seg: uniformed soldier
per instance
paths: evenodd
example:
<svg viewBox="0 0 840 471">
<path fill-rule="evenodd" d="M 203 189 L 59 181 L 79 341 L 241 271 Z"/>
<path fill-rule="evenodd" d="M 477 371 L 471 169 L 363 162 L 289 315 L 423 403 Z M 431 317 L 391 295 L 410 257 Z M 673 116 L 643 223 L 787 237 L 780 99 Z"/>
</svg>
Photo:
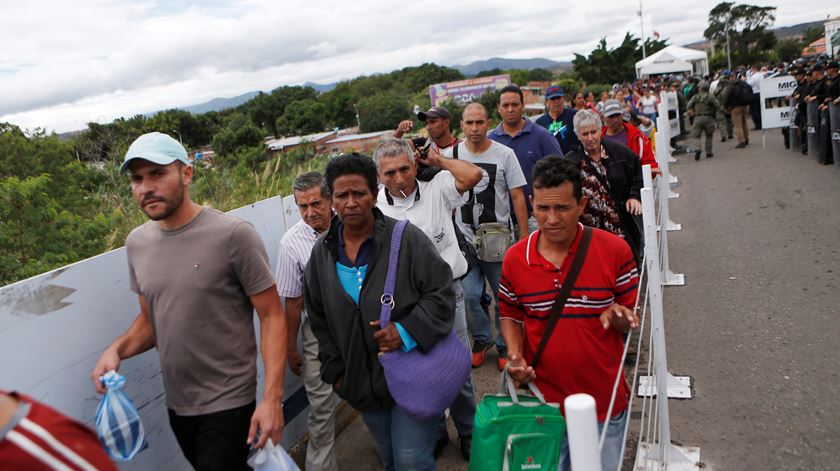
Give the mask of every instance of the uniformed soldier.
<svg viewBox="0 0 840 471">
<path fill-rule="evenodd" d="M 793 122 L 791 129 L 796 133 L 797 139 L 800 143 L 802 140 L 801 131 L 802 121 L 799 110 L 799 103 L 801 99 L 802 90 L 805 86 L 805 74 L 797 63 L 793 63 L 788 70 L 788 75 L 792 75 L 795 80 L 796 78 L 796 87 L 790 97 L 792 104 Z M 785 149 L 790 149 L 791 142 L 790 141 L 791 136 L 786 135 L 785 144 Z"/>
<path fill-rule="evenodd" d="M 805 99 L 806 102 L 811 102 L 815 101 L 821 105 L 828 96 L 827 91 L 825 71 L 825 67 L 824 63 L 816 63 L 811 70 L 813 85 Z"/>
<path fill-rule="evenodd" d="M 804 66 L 796 71 L 796 77 L 798 85 L 794 92 L 793 96 L 797 101 L 795 113 L 795 123 L 800 140 L 800 149 L 803 155 L 807 154 L 808 150 L 807 125 L 807 104 L 805 99 L 810 93 L 812 87 L 811 78 L 811 74 L 807 73 Z"/>
<path fill-rule="evenodd" d="M 699 160 L 701 154 L 700 141 L 701 135 L 705 133 L 705 150 L 707 159 L 713 157 L 713 139 L 715 127 L 715 117 L 717 113 L 722 107 L 716 98 L 709 93 L 709 85 L 703 82 L 699 87 L 699 93 L 693 97 L 689 101 L 687 105 L 688 114 L 694 118 L 693 121 L 692 136 L 696 143 L 695 160 Z"/>
<path fill-rule="evenodd" d="M 733 123 L 730 115 L 722 105 L 716 115 L 717 124 L 721 135 L 721 142 L 726 142 L 727 138 L 732 140 L 733 136 Z M 731 82 L 729 78 L 730 74 L 730 70 L 723 70 L 718 81 L 714 96 L 720 105 L 726 102 L 731 91 Z"/>
<path fill-rule="evenodd" d="M 826 68 L 826 75 L 824 80 L 826 96 L 821 107 L 823 110 L 833 103 L 840 103 L 839 98 L 840 100 L 840 77 L 838 74 L 840 66 L 837 61 L 832 61 L 827 63 Z"/>
</svg>

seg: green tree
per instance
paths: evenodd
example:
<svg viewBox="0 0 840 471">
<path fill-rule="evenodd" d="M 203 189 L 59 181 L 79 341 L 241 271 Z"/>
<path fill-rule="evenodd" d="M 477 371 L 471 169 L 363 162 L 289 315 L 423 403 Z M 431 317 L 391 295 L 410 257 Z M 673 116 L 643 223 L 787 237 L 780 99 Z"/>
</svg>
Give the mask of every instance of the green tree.
<svg viewBox="0 0 840 471">
<path fill-rule="evenodd" d="M 228 165 L 235 165 L 238 161 L 235 154 L 245 148 L 261 147 L 265 151 L 265 146 L 263 142 L 265 135 L 264 131 L 250 123 L 241 113 L 233 116 L 229 121 L 226 126 L 215 135 L 213 139 L 213 148 L 217 156 L 216 159 Z"/>
<path fill-rule="evenodd" d="M 103 237 L 109 228 L 109 221 L 101 213 L 88 217 L 72 213 L 63 203 L 50 195 L 51 178 L 47 174 L 22 179 L 7 176 L 0 181 L 0 243 L 5 248 L 0 258 L 0 284 L 36 275 L 43 272 L 75 261 L 82 257 L 94 255 L 102 250 Z"/>
<path fill-rule="evenodd" d="M 804 46 L 803 42 L 795 39 L 784 39 L 778 41 L 774 47 L 774 49 L 779 61 L 790 62 L 799 57 Z"/>
<path fill-rule="evenodd" d="M 511 76 L 512 83 L 522 86 L 525 86 L 529 80 L 529 71 L 522 69 L 510 69 L 504 72 Z"/>
<path fill-rule="evenodd" d="M 326 125 L 328 112 L 326 105 L 314 99 L 306 99 L 293 102 L 286 107 L 282 116 L 277 119 L 276 127 L 277 131 L 280 135 L 292 135 L 307 134 L 324 131 Z"/>
<path fill-rule="evenodd" d="M 429 86 L 434 84 L 464 79 L 463 74 L 456 69 L 437 65 L 432 63 L 425 63 L 419 66 L 404 68 L 391 74 L 396 81 L 404 85 L 407 91 L 413 93 L 422 90 L 427 90 Z"/>
<path fill-rule="evenodd" d="M 825 29 L 820 27 L 808 27 L 803 31 L 802 38 L 803 47 L 813 42 L 818 39 L 822 38 L 825 34 Z"/>
<path fill-rule="evenodd" d="M 318 100 L 325 105 L 328 111 L 327 120 L 327 127 L 351 127 L 357 125 L 356 110 L 356 104 L 359 98 L 354 89 L 353 84 L 349 81 L 343 81 L 338 83 L 334 89 L 321 94 Z"/>
<path fill-rule="evenodd" d="M 642 59 L 643 53 L 640 41 L 629 33 L 627 33 L 618 47 L 610 49 L 607 45 L 606 38 L 602 38 L 594 50 L 587 57 L 576 53 L 573 62 L 573 69 L 574 77 L 585 83 L 608 84 L 624 81 L 629 81 L 635 78 L 635 63 Z M 649 38 L 645 40 L 645 50 L 649 56 L 667 46 L 668 39 L 661 40 Z"/>
<path fill-rule="evenodd" d="M 81 162 L 77 157 L 72 143 L 60 140 L 57 136 L 38 131 L 28 135 L 15 126 L 0 123 L 0 244 L 4 249 L 0 258 L 0 285 L 31 276 L 99 253 L 104 249 L 111 224 L 109 207 L 96 197 L 96 191 L 104 182 L 103 175 L 94 166 Z"/>
<path fill-rule="evenodd" d="M 397 93 L 391 91 L 378 93 L 360 100 L 358 104 L 358 108 L 360 127 L 361 132 L 369 132 L 390 129 L 394 128 L 400 121 L 409 117 L 411 112 L 409 104 L 404 97 Z"/>
<path fill-rule="evenodd" d="M 644 51 L 648 56 L 653 54 L 667 47 L 667 38 L 662 40 L 650 37 L 644 40 Z M 640 55 L 641 49 L 640 47 L 636 52 L 637 61 L 643 59 Z"/>
<path fill-rule="evenodd" d="M 492 68 L 494 69 L 490 69 L 482 71 L 480 71 L 477 75 L 476 73 L 476 77 L 485 77 L 497 75 L 501 75 L 506 73 L 508 72 L 499 68 Z"/>
<path fill-rule="evenodd" d="M 550 81 L 555 77 L 552 72 L 546 69 L 542 68 L 536 68 L 528 71 L 528 81 L 541 81 L 545 82 Z"/>
<path fill-rule="evenodd" d="M 704 37 L 715 42 L 716 47 L 725 50 L 727 34 L 728 33 L 733 66 L 761 62 L 767 60 L 767 52 L 773 49 L 776 42 L 776 36 L 769 29 L 775 21 L 775 7 L 766 7 L 743 4 L 736 4 L 732 2 L 721 2 L 709 12 L 708 21 L 708 26 L 704 32 Z"/>
<path fill-rule="evenodd" d="M 576 53 L 573 62 L 574 74 L 587 83 L 611 83 L 631 80 L 635 78 L 635 63 L 643 58 L 639 39 L 634 37 L 630 33 L 626 33 L 624 38 L 618 47 L 610 49 L 607 45 L 606 38 L 602 38 L 594 50 L 587 57 Z M 667 46 L 667 40 L 654 40 L 648 39 L 645 44 L 650 47 L 648 54 Z"/>
<path fill-rule="evenodd" d="M 313 87 L 289 86 L 282 86 L 271 91 L 271 93 L 260 93 L 251 100 L 240 106 L 240 110 L 245 112 L 250 117 L 253 124 L 276 136 L 280 134 L 276 127 L 277 119 L 282 116 L 287 106 L 296 101 L 310 99 L 317 99 L 318 93 Z"/>
</svg>

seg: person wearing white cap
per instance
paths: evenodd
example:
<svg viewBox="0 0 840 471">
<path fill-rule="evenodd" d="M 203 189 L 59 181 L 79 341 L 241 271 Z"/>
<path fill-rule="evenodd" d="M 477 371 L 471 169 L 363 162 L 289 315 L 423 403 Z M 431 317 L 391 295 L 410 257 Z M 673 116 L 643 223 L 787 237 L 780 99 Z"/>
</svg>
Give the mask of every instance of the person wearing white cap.
<svg viewBox="0 0 840 471">
<path fill-rule="evenodd" d="M 118 370 L 121 361 L 157 347 L 159 354 L 170 424 L 185 457 L 197 470 L 247 470 L 249 444 L 260 449 L 269 439 L 278 444 L 283 430 L 282 398 L 286 345 L 285 319 L 264 244 L 250 223 L 192 202 L 188 191 L 194 172 L 182 144 L 165 134 L 153 132 L 141 136 L 130 145 L 120 171 L 130 173 L 133 196 L 150 221 L 132 230 L 126 241 L 130 287 L 138 296 L 140 312 L 127 331 L 104 350 L 91 375 L 97 391 L 104 392 L 100 377 L 109 370 Z M 253 317 L 254 308 L 259 316 L 265 380 L 262 402 L 256 405 L 257 373 L 257 350 Z"/>
</svg>

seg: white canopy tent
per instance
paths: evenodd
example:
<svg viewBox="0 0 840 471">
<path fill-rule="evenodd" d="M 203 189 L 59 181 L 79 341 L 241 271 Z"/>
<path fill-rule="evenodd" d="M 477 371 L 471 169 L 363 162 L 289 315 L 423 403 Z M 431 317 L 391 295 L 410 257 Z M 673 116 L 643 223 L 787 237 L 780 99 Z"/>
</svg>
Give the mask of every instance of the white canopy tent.
<svg viewBox="0 0 840 471">
<path fill-rule="evenodd" d="M 651 55 L 635 64 L 637 78 L 659 74 L 678 73 L 689 73 L 693 75 L 704 75 L 708 73 L 708 63 L 707 54 L 703 51 L 677 46 L 667 46 L 667 47 Z"/>
</svg>

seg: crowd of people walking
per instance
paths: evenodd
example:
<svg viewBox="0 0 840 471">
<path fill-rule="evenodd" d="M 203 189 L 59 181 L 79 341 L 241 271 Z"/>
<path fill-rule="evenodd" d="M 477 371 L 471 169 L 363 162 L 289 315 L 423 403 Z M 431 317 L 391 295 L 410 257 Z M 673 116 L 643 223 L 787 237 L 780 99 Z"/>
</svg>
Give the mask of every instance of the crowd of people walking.
<svg viewBox="0 0 840 471">
<path fill-rule="evenodd" d="M 282 236 L 275 271 L 271 270 L 265 246 L 252 225 L 191 201 L 189 189 L 195 173 L 182 144 L 158 132 L 142 135 L 129 147 L 120 170 L 129 174 L 132 194 L 149 221 L 131 232 L 126 242 L 131 290 L 137 294 L 140 311 L 130 328 L 105 350 L 90 376 L 96 389 L 102 392 L 101 375 L 119 368 L 121 361 L 156 347 L 159 354 L 171 427 L 186 459 L 198 470 L 245 470 L 249 449 L 279 442 L 283 429 L 284 370 L 302 377 L 310 405 L 306 470 L 336 470 L 335 409 L 338 396 L 360 412 L 385 470 L 429 470 L 450 442 L 445 411 L 454 424 L 460 455 L 470 461 L 477 399 L 470 374 L 457 380 L 449 396 L 416 378 L 415 392 L 445 403 L 433 414 L 422 412 L 396 386 L 391 358 L 401 358 L 409 380 L 425 358 L 448 358 L 434 368 L 456 370 L 459 363 L 483 368 L 489 351 L 496 350 L 496 368 L 520 384 L 535 383 L 548 402 L 560 405 L 570 394 L 587 393 L 595 397 L 599 426 L 609 428 L 601 451 L 604 469 L 617 469 L 630 390 L 623 380 L 608 417 L 615 378 L 622 376 L 622 334 L 639 326 L 634 304 L 639 286 L 638 264 L 644 243 L 640 233 L 642 166 L 648 164 L 657 175 L 654 137 L 660 92 L 677 92 L 680 120 L 691 125 L 695 160 L 713 157 L 713 136 L 736 141 L 735 149 L 749 146 L 748 114 L 760 130 L 760 78 L 788 72 L 797 78 L 796 103 L 838 104 L 838 62 L 795 63 L 788 68 L 752 67 L 700 77 L 646 79 L 614 86 L 596 98 L 590 91 L 576 91 L 567 105 L 564 88 L 554 85 L 546 90 L 546 112 L 534 120 L 526 118 L 523 92 L 514 84 L 499 90 L 499 124 L 491 128 L 490 113 L 480 102 L 468 104 L 455 124 L 447 108 L 433 107 L 416 115 L 426 129 L 415 134 L 411 119 L 398 123 L 394 136 L 382 140 L 371 157 L 356 153 L 334 157 L 324 171 L 299 174 L 291 187 L 302 219 Z M 265 388 L 257 399 L 257 348 L 253 311 L 257 312 Z M 25 398 L 0 394 L 0 412 L 14 415 Z M 559 469 L 569 469 L 568 447 L 564 447 Z M 452 135 L 457 123 L 464 140 Z M 803 120 L 798 106 L 795 121 Z"/>
</svg>

